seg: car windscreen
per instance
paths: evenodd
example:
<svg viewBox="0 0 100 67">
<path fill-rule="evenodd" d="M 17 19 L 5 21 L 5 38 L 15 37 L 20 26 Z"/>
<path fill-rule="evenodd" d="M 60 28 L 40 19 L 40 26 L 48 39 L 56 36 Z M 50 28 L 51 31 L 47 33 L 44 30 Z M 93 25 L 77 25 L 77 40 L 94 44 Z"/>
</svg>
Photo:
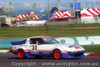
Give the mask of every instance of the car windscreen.
<svg viewBox="0 0 100 67">
<path fill-rule="evenodd" d="M 44 42 L 44 44 L 54 44 L 59 43 L 55 38 L 49 37 L 47 38 L 42 38 Z"/>
</svg>

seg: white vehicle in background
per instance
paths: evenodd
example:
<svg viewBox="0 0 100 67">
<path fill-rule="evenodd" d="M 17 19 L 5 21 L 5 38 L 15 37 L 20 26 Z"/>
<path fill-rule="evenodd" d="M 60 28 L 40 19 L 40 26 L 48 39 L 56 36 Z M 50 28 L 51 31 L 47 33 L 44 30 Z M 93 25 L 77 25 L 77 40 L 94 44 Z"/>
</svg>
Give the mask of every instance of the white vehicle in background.
<svg viewBox="0 0 100 67">
<path fill-rule="evenodd" d="M 26 24 L 29 26 L 44 26 L 46 22 L 46 20 L 37 20 L 35 21 L 26 21 Z"/>
<path fill-rule="evenodd" d="M 53 57 L 57 59 L 64 58 L 79 58 L 84 57 L 84 55 L 85 49 L 82 47 L 78 45 L 63 44 L 59 43 L 55 38 L 48 36 L 37 36 L 33 37 L 30 37 L 22 41 L 11 42 L 12 44 L 12 48 L 11 52 L 17 55 L 18 55 L 18 57 L 22 59 L 28 57 L 33 56 L 37 57 L 46 56 Z"/>
<path fill-rule="evenodd" d="M 33 21 L 21 21 L 16 23 L 17 28 L 18 27 L 25 26 L 43 26 L 48 22 L 45 20 L 35 20 Z"/>
</svg>

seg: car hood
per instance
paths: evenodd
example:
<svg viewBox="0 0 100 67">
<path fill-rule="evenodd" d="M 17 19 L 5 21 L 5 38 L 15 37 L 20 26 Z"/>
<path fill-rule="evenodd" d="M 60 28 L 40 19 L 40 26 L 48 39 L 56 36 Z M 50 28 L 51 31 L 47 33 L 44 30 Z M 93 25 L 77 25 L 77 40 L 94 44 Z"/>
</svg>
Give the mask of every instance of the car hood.
<svg viewBox="0 0 100 67">
<path fill-rule="evenodd" d="M 63 43 L 65 44 L 59 43 L 54 45 L 64 46 L 68 46 L 66 47 L 73 46 L 77 46 L 73 44 Z"/>
<path fill-rule="evenodd" d="M 65 44 L 58 43 L 57 45 L 56 43 L 56 47 L 61 47 L 65 49 L 65 50 L 70 52 L 77 51 L 75 52 L 80 51 L 84 51 L 86 50 L 82 47 L 78 45 L 70 44 L 65 43 Z"/>
</svg>

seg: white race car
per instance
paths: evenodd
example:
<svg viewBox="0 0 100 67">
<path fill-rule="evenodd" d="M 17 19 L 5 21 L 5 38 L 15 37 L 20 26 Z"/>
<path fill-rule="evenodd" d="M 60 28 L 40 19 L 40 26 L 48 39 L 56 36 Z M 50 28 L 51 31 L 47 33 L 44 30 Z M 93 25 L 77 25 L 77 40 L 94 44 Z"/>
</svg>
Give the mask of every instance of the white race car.
<svg viewBox="0 0 100 67">
<path fill-rule="evenodd" d="M 39 57 L 46 56 L 53 57 L 57 59 L 64 58 L 79 58 L 84 57 L 84 55 L 85 49 L 82 47 L 78 45 L 63 44 L 59 43 L 55 38 L 47 36 L 34 36 L 36 37 L 31 37 L 26 39 L 22 41 L 11 42 L 12 44 L 12 48 L 11 52 L 17 55 L 18 55 L 18 57 L 22 59 L 28 57 L 32 56 Z"/>
</svg>

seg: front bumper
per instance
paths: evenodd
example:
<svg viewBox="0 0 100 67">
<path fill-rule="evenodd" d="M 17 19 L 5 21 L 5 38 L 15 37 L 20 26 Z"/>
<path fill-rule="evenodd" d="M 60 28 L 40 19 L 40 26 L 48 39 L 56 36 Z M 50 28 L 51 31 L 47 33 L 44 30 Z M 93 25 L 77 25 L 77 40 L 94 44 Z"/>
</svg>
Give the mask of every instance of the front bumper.
<svg viewBox="0 0 100 67">
<path fill-rule="evenodd" d="M 85 51 L 81 52 L 75 52 L 71 53 L 71 52 L 66 53 L 62 53 L 62 58 L 80 58 L 86 56 L 84 55 Z"/>
</svg>

